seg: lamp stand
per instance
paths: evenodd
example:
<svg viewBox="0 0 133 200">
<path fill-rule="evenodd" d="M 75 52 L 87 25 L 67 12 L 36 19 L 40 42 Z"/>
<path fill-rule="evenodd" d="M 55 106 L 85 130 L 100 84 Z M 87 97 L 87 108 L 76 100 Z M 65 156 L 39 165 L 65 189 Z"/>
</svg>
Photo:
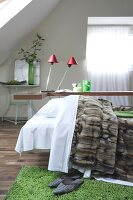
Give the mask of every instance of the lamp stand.
<svg viewBox="0 0 133 200">
<path fill-rule="evenodd" d="M 59 84 L 57 88 L 57 91 L 60 87 L 60 86 L 62 83 L 65 77 L 67 72 L 68 72 L 68 68 L 67 68 Z"/>
<path fill-rule="evenodd" d="M 46 87 L 46 92 L 48 90 L 48 86 L 50 78 L 52 68 L 52 64 L 50 67 L 50 68 L 47 80 Z"/>
</svg>

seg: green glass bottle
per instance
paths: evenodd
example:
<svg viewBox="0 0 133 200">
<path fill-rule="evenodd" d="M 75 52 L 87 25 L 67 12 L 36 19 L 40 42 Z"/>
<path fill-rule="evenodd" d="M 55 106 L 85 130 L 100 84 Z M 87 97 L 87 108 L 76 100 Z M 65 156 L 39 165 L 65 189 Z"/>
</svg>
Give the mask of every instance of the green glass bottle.
<svg viewBox="0 0 133 200">
<path fill-rule="evenodd" d="M 83 92 L 90 92 L 91 88 L 91 81 L 89 80 L 83 80 Z"/>
</svg>

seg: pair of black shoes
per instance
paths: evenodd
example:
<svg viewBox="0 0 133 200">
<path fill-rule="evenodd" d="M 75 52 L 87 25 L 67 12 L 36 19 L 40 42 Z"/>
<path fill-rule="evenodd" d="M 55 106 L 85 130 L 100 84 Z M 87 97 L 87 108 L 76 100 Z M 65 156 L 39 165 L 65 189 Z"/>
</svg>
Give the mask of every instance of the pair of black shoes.
<svg viewBox="0 0 133 200">
<path fill-rule="evenodd" d="M 53 192 L 53 194 L 58 195 L 65 194 L 71 192 L 80 186 L 84 182 L 81 176 L 79 175 L 75 175 L 71 176 L 63 175 L 62 177 L 58 178 L 49 184 L 48 186 L 52 188 L 55 188 Z"/>
</svg>

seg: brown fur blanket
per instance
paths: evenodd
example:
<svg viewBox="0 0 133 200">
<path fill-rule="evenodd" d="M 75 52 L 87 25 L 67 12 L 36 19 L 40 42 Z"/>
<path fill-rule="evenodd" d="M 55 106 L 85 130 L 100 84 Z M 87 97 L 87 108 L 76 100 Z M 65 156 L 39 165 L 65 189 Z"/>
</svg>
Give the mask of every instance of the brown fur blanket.
<svg viewBox="0 0 133 200">
<path fill-rule="evenodd" d="M 126 129 L 125 133 L 125 123 L 127 127 L 127 121 L 117 118 L 113 111 L 111 103 L 108 100 L 98 99 L 94 97 L 84 96 L 80 96 L 79 99 L 77 114 L 75 129 L 72 143 L 71 156 L 70 158 L 73 163 L 79 166 L 90 167 L 92 171 L 92 175 L 97 176 L 102 176 L 104 175 L 112 177 L 112 176 L 120 179 L 125 180 L 133 181 L 133 153 L 132 148 L 133 144 L 133 140 L 128 141 L 133 135 L 131 130 L 131 126 L 133 127 L 133 124 Z"/>
<path fill-rule="evenodd" d="M 117 146 L 116 157 L 116 161 L 114 175 L 116 178 L 128 181 L 133 182 L 133 118 L 118 118 L 118 135 Z M 122 111 L 133 111 L 133 107 L 127 107 L 119 106 L 121 107 L 116 107 L 112 109 L 115 111 L 117 110 Z"/>
</svg>

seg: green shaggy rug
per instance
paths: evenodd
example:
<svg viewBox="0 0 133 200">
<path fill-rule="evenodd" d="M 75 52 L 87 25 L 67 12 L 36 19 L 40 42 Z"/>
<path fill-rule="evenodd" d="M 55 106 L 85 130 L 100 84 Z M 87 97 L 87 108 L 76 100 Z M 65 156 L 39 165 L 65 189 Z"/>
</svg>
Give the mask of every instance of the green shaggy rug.
<svg viewBox="0 0 133 200">
<path fill-rule="evenodd" d="M 52 194 L 53 189 L 49 188 L 48 184 L 59 176 L 59 173 L 51 172 L 50 172 L 43 168 L 37 167 L 23 167 L 20 171 L 19 175 L 17 176 L 16 180 L 9 191 L 5 199 L 6 200 L 58 200 L 110 200 L 133 200 L 133 187 L 117 185 L 115 184 L 102 182 L 100 181 L 85 179 L 84 183 L 76 190 L 68 194 L 65 194 L 60 196 L 56 196 Z"/>
</svg>

